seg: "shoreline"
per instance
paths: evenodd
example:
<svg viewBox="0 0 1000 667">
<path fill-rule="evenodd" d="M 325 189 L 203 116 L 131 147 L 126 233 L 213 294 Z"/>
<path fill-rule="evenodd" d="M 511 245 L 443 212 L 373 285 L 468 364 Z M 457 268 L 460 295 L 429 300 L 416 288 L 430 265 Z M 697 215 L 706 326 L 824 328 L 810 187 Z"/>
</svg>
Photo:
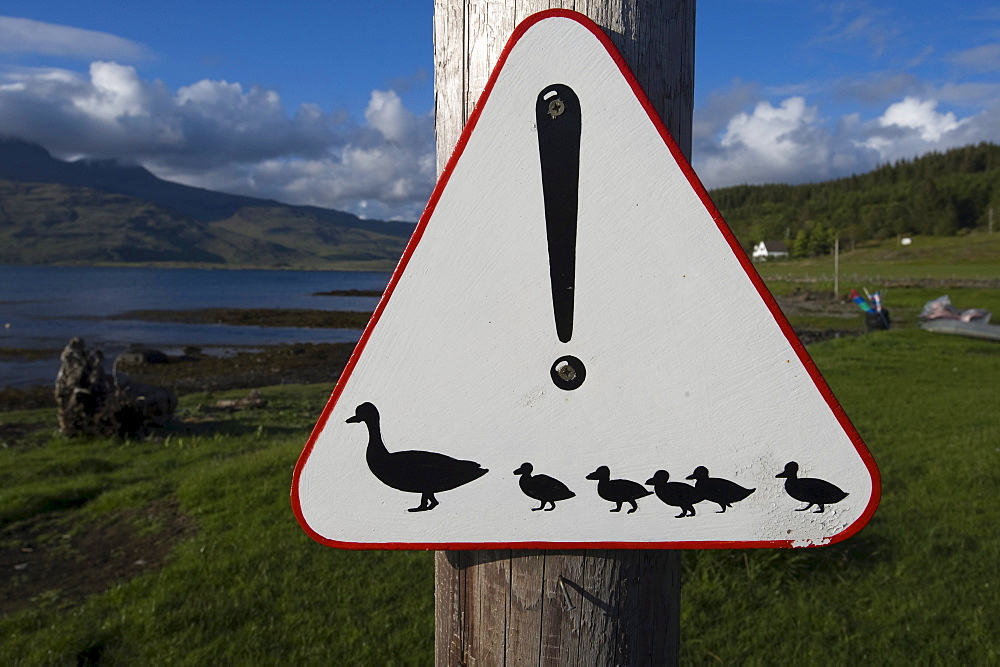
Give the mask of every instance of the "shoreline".
<svg viewBox="0 0 1000 667">
<path fill-rule="evenodd" d="M 337 311 L 317 309 L 296 309 L 274 308 L 259 309 L 249 308 L 205 308 L 188 310 L 132 310 L 116 314 L 104 319 L 119 321 L 124 320 L 135 320 L 189 324 L 217 324 L 237 326 L 354 329 L 363 329 L 367 324 L 371 316 L 371 311 Z"/>
<path fill-rule="evenodd" d="M 329 383 L 331 391 L 357 343 L 310 343 L 280 344 L 220 357 L 198 354 L 168 355 L 166 363 L 120 363 L 118 367 L 119 378 L 124 376 L 133 381 L 168 388 L 180 395 L 202 392 L 214 392 L 235 389 L 248 389 L 285 384 L 306 384 Z M 53 391 L 54 377 L 53 382 L 26 387 L 8 387 L 0 389 L 0 412 L 56 407 Z M 112 373 L 112 360 L 105 360 L 105 373 Z"/>
<path fill-rule="evenodd" d="M 255 348 L 251 351 L 240 351 L 231 356 L 217 357 L 201 354 L 168 355 L 166 363 L 119 364 L 119 372 L 136 381 L 169 388 L 181 395 L 206 391 L 210 392 L 234 389 L 250 389 L 283 384 L 305 384 L 328 383 L 332 390 L 356 345 L 351 343 L 310 343 L 282 344 Z M 55 407 L 53 395 L 53 382 L 25 387 L 0 387 L 0 412 Z M 796 333 L 805 346 L 831 339 L 862 334 L 860 330 L 820 329 L 795 328 Z M 112 360 L 105 363 L 105 371 L 110 373 Z M 58 357 L 60 351 L 54 351 L 52 355 Z"/>
<path fill-rule="evenodd" d="M 237 346 L 226 346 L 237 351 L 233 355 L 217 356 L 200 353 L 200 342 L 192 341 L 183 347 L 185 354 L 167 356 L 167 363 L 119 364 L 119 370 L 137 381 L 170 388 L 179 394 L 232 389 L 249 389 L 278 384 L 307 384 L 327 382 L 334 386 L 356 343 L 285 343 L 251 347 L 243 351 Z M 283 309 L 207 308 L 186 310 L 134 310 L 117 314 L 107 319 L 243 326 L 326 328 L 364 330 L 372 314 L 366 311 L 336 311 L 313 309 Z M 843 325 L 834 327 L 801 323 L 792 327 L 805 346 L 835 338 L 864 334 L 864 328 L 853 304 L 832 303 L 827 299 L 810 291 L 776 297 L 787 316 L 836 315 L 843 319 Z M 54 406 L 52 395 L 53 382 L 33 386 L 0 388 L 0 412 Z M 58 359 L 62 349 L 34 350 L 0 348 L 0 360 Z M 337 290 L 321 295 L 342 296 L 359 296 L 358 290 Z M 106 371 L 110 373 L 114 359 L 106 359 Z"/>
<path fill-rule="evenodd" d="M 341 262 L 334 266 L 298 265 L 268 265 L 180 262 L 65 262 L 20 264 L 16 263 L 0 263 L 1 267 L 101 268 L 117 268 L 180 269 L 238 271 L 289 271 L 361 273 L 367 272 L 390 273 L 396 268 L 399 260 L 357 260 L 353 262 Z"/>
</svg>

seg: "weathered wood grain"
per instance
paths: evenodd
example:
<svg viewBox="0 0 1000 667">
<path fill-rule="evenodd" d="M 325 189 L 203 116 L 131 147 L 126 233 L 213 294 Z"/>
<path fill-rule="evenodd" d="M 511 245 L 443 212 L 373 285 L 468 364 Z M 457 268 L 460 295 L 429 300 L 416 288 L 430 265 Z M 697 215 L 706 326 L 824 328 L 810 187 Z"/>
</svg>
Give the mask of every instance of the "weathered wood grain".
<svg viewBox="0 0 1000 667">
<path fill-rule="evenodd" d="M 560 7 L 581 12 L 603 27 L 623 56 L 684 153 L 690 157 L 694 75 L 694 36 L 695 0 L 531 0 L 436 0 L 434 20 L 435 78 L 435 101 L 438 171 L 442 170 L 509 37 L 518 23 L 531 14 L 550 8 Z"/>
</svg>

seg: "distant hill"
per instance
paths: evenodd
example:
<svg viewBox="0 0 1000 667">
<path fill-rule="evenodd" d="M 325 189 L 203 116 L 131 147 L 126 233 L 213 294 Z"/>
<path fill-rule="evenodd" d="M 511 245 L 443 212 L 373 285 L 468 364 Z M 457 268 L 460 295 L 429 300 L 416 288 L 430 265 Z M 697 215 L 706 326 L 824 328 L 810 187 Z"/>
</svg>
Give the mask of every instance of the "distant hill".
<svg viewBox="0 0 1000 667">
<path fill-rule="evenodd" d="M 172 263 L 272 267 L 364 269 L 389 269 L 395 264 L 414 228 L 413 223 L 364 220 L 345 212 L 220 193 L 164 181 L 140 166 L 124 166 L 112 161 L 63 161 L 53 158 L 43 147 L 16 139 L 0 138 L 0 264 L 100 263 Z"/>
<path fill-rule="evenodd" d="M 0 264 L 109 263 L 165 263 L 298 268 L 384 269 L 393 267 L 413 230 L 413 223 L 364 220 L 345 212 L 220 193 L 163 181 L 142 167 L 121 165 L 112 161 L 62 161 L 54 158 L 42 147 L 19 140 L 0 138 Z M 828 254 L 836 237 L 848 246 L 865 241 L 909 235 L 951 235 L 986 226 L 990 207 L 995 208 L 995 228 L 1000 229 L 1000 146 L 984 143 L 885 165 L 869 173 L 815 184 L 738 186 L 713 190 L 709 193 L 746 251 L 761 240 L 787 240 L 795 257 Z"/>
<path fill-rule="evenodd" d="M 981 143 L 882 166 L 868 173 L 820 183 L 801 185 L 745 185 L 713 190 L 710 195 L 745 250 L 761 240 L 788 240 L 794 256 L 820 255 L 829 252 L 835 236 L 848 244 L 915 234 L 945 236 L 986 228 L 990 207 L 994 208 L 995 228 L 1000 228 L 1000 145 Z"/>
</svg>

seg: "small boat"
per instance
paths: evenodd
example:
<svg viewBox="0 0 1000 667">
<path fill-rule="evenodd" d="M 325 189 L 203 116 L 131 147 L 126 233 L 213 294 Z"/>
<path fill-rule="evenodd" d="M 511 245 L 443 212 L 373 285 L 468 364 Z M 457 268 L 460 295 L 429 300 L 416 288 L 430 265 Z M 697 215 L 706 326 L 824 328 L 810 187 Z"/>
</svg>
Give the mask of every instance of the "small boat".
<svg viewBox="0 0 1000 667">
<path fill-rule="evenodd" d="M 937 333 L 943 333 L 990 340 L 1000 340 L 1000 325 L 991 324 L 987 322 L 975 321 L 965 321 L 954 319 L 935 319 L 921 322 L 920 327 L 925 330 Z"/>
<path fill-rule="evenodd" d="M 1000 340 L 1000 326 L 990 323 L 991 313 L 985 309 L 975 308 L 960 310 L 953 306 L 948 294 L 927 302 L 919 316 L 921 328 L 931 332 L 952 334 L 990 340 Z"/>
</svg>

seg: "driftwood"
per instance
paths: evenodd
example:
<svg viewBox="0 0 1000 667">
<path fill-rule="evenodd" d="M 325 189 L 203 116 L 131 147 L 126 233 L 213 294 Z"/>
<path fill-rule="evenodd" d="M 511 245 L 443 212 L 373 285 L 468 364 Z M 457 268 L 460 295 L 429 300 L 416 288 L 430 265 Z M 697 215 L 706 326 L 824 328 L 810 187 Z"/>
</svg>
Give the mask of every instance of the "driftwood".
<svg viewBox="0 0 1000 667">
<path fill-rule="evenodd" d="M 267 401 L 257 389 L 252 389 L 245 398 L 233 399 L 221 399 L 215 402 L 215 409 L 230 411 L 235 411 L 247 409 L 256 409 L 266 407 Z"/>
<path fill-rule="evenodd" d="M 59 429 L 64 435 L 143 436 L 151 429 L 164 426 L 172 418 L 177 406 L 177 395 L 168 389 L 130 381 L 105 372 L 101 350 L 87 351 L 83 339 L 75 336 L 61 353 L 61 367 L 56 379 L 54 394 L 57 404 Z"/>
</svg>

